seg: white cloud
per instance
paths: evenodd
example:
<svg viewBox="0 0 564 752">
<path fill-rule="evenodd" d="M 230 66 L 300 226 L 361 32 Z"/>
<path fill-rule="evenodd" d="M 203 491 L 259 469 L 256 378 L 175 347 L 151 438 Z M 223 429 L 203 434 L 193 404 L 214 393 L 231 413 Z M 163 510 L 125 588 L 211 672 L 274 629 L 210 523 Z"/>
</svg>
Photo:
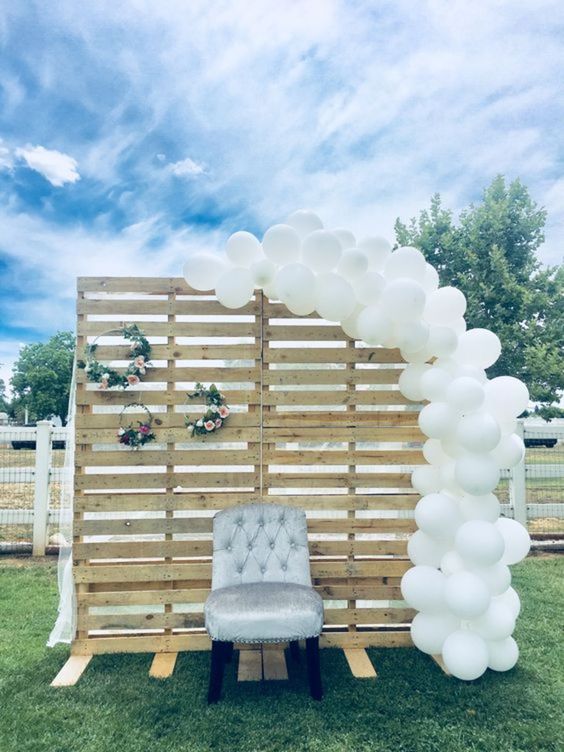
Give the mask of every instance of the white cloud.
<svg viewBox="0 0 564 752">
<path fill-rule="evenodd" d="M 7 147 L 3 145 L 3 141 L 0 137 L 0 170 L 11 170 L 13 164 L 13 160 L 11 150 Z"/>
<path fill-rule="evenodd" d="M 193 177 L 204 173 L 205 171 L 204 167 L 190 158 L 186 158 L 183 160 L 169 164 L 169 168 L 172 174 L 178 177 Z"/>
<path fill-rule="evenodd" d="M 38 172 L 54 186 L 60 187 L 68 183 L 73 183 L 79 180 L 80 176 L 77 169 L 78 164 L 76 160 L 70 156 L 57 150 L 51 150 L 41 146 L 36 146 L 26 145 L 25 147 L 16 149 L 16 156 L 24 160 L 27 164 L 29 168 Z"/>
</svg>

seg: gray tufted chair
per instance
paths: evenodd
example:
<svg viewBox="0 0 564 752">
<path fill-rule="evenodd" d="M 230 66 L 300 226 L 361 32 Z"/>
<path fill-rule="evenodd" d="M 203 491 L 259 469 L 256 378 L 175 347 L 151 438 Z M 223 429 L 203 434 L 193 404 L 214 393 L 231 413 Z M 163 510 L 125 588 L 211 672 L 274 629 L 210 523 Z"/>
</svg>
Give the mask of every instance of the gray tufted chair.
<svg viewBox="0 0 564 752">
<path fill-rule="evenodd" d="M 294 659 L 299 656 L 299 639 L 305 639 L 311 696 L 321 700 L 322 693 L 320 677 L 318 638 L 323 626 L 323 601 L 311 584 L 306 518 L 303 510 L 278 504 L 254 503 L 223 510 L 215 515 L 213 526 L 212 590 L 204 607 L 206 628 L 212 640 L 211 674 L 208 701 L 215 702 L 219 699 L 225 662 L 229 660 L 234 643 L 290 642 L 290 649 Z"/>
</svg>

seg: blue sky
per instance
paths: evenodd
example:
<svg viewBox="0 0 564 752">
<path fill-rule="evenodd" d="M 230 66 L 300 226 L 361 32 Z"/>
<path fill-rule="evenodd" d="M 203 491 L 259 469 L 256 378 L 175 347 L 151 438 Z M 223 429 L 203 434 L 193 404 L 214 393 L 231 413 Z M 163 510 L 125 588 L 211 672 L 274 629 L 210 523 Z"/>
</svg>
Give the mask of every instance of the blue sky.
<svg viewBox="0 0 564 752">
<path fill-rule="evenodd" d="M 104 274 L 179 275 L 184 259 L 196 249 L 219 249 L 234 229 L 261 231 L 299 207 L 313 207 L 329 226 L 345 226 L 358 233 L 392 234 L 393 219 L 413 216 L 437 190 L 455 212 L 475 199 L 498 172 L 522 179 L 549 213 L 547 239 L 540 256 L 547 263 L 562 262 L 564 219 L 563 140 L 564 4 L 551 0 L 441 0 L 373 2 L 327 0 L 133 1 L 105 2 L 6 0 L 0 5 L 0 363 L 0 375 L 7 381 L 20 344 L 45 339 L 60 328 L 73 328 L 75 276 Z"/>
</svg>

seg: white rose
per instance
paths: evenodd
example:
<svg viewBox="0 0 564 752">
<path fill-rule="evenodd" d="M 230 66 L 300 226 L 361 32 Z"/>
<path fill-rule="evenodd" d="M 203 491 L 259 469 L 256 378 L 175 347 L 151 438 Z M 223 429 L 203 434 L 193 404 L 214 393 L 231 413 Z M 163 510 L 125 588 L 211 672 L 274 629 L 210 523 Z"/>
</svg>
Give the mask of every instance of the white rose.
<svg viewBox="0 0 564 752">
<path fill-rule="evenodd" d="M 198 427 L 202 427 L 203 425 L 203 421 L 204 420 L 200 419 L 196 422 L 196 424 Z"/>
</svg>

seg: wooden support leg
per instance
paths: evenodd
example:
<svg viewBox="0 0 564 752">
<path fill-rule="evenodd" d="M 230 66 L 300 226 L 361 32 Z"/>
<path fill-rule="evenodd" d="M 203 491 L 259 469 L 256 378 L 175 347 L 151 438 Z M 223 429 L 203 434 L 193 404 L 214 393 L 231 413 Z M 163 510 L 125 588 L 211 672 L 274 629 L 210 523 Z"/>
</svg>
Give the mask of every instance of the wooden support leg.
<svg viewBox="0 0 564 752">
<path fill-rule="evenodd" d="M 228 642 L 226 643 L 225 644 L 225 649 L 224 653 L 225 659 L 225 663 L 231 663 L 233 655 L 233 652 L 234 646 L 233 642 Z"/>
<path fill-rule="evenodd" d="M 280 646 L 263 648 L 263 678 L 266 680 L 288 680 L 288 675 L 285 654 L 284 650 Z"/>
<path fill-rule="evenodd" d="M 299 640 L 290 641 L 289 645 L 290 653 L 292 660 L 296 662 L 300 662 L 300 651 Z"/>
<path fill-rule="evenodd" d="M 156 653 L 152 662 L 149 674 L 152 678 L 163 679 L 170 677 L 173 673 L 178 654 L 175 652 L 164 652 L 162 653 Z"/>
<path fill-rule="evenodd" d="M 373 665 L 364 649 L 354 648 L 345 648 L 344 653 L 352 673 L 357 678 L 376 678 L 377 675 Z"/>
<path fill-rule="evenodd" d="M 239 650 L 238 677 L 238 681 L 261 681 L 263 677 L 262 656 L 262 651 L 259 645 L 259 649 L 251 649 L 243 648 Z"/>
<path fill-rule="evenodd" d="M 316 700 L 321 700 L 323 695 L 320 670 L 319 641 L 318 637 L 306 638 L 306 652 L 307 664 L 310 692 L 311 697 Z"/>
<path fill-rule="evenodd" d="M 212 643 L 210 674 L 208 697 L 208 704 L 216 703 L 220 698 L 223 679 L 225 660 L 225 647 L 227 643 L 215 640 Z"/>
<path fill-rule="evenodd" d="M 51 683 L 52 687 L 74 686 L 86 668 L 93 656 L 91 655 L 71 655 L 66 662 L 57 675 Z"/>
</svg>

